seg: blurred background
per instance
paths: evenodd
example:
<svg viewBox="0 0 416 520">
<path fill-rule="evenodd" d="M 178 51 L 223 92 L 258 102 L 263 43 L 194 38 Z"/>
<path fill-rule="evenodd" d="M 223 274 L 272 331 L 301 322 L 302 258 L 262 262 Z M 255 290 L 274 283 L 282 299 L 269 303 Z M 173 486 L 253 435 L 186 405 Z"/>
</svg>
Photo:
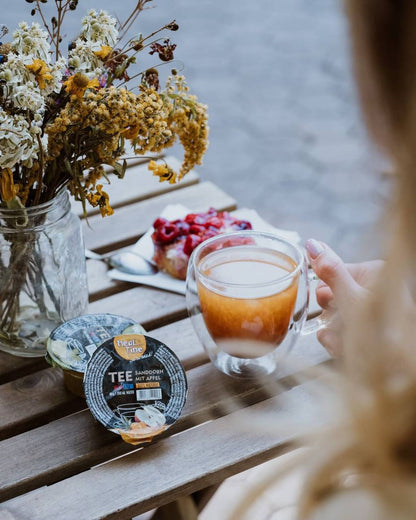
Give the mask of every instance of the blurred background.
<svg viewBox="0 0 416 520">
<path fill-rule="evenodd" d="M 192 91 L 203 102 L 209 105 L 210 121 L 210 146 L 203 165 L 197 169 L 203 180 L 211 180 L 237 199 L 240 207 L 252 207 L 277 227 L 297 230 L 304 240 L 311 237 L 326 241 L 347 261 L 373 258 L 381 254 L 380 239 L 383 231 L 379 221 L 390 186 L 389 171 L 368 143 L 360 116 L 349 53 L 348 31 L 340 0 L 265 0 L 252 1 L 230 0 L 215 3 L 210 0 L 156 0 L 139 16 L 133 33 L 146 35 L 173 19 L 177 20 L 180 30 L 165 34 L 177 45 L 175 65 L 166 65 L 166 75 L 173 66 L 184 71 Z M 80 0 L 76 11 L 68 15 L 65 27 L 67 41 L 76 38 L 81 17 L 91 8 L 104 9 L 123 20 L 137 3 L 133 0 L 115 3 L 111 0 Z M 19 0 L 2 10 L 2 22 L 12 31 L 20 20 L 28 20 L 32 4 Z M 52 5 L 50 0 L 44 12 L 51 12 Z M 146 67 L 156 62 L 146 59 Z"/>
</svg>

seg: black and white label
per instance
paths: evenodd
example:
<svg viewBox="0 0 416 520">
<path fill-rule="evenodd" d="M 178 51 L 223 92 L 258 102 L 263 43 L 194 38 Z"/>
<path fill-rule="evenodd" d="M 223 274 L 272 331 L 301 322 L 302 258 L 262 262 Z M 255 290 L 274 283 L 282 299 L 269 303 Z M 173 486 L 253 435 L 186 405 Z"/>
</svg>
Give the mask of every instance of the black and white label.
<svg viewBox="0 0 416 520">
<path fill-rule="evenodd" d="M 163 343 L 146 335 L 130 334 L 115 337 L 103 343 L 93 355 L 87 366 L 84 379 L 84 388 L 88 406 L 96 419 L 109 429 L 119 432 L 137 429 L 142 425 L 146 428 L 163 426 L 167 427 L 175 422 L 180 415 L 186 400 L 187 384 L 185 372 L 177 356 Z"/>
</svg>

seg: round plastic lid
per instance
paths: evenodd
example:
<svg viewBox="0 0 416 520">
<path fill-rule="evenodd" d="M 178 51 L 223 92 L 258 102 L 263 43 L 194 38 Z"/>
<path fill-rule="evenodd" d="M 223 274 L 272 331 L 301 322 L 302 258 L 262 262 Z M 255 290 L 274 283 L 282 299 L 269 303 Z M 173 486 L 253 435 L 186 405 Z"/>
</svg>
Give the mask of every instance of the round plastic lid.
<svg viewBox="0 0 416 520">
<path fill-rule="evenodd" d="M 98 347 L 105 341 L 117 335 L 124 333 L 137 333 L 141 334 L 145 332 L 144 328 L 133 320 L 129 318 L 107 313 L 97 314 L 83 315 L 72 319 L 60 325 L 53 330 L 48 338 L 46 347 L 47 351 L 46 357 L 49 363 L 56 365 L 64 369 L 79 372 L 85 372 L 87 364 Z"/>
<path fill-rule="evenodd" d="M 121 435 L 124 440 L 132 444 L 138 444 L 149 441 L 155 436 L 163 432 L 177 420 L 180 415 L 186 400 L 187 386 L 186 374 L 177 356 L 165 344 L 150 336 L 139 334 L 118 335 L 104 343 L 93 355 L 87 366 L 84 378 L 84 389 L 87 403 L 94 417 L 108 429 Z"/>
</svg>

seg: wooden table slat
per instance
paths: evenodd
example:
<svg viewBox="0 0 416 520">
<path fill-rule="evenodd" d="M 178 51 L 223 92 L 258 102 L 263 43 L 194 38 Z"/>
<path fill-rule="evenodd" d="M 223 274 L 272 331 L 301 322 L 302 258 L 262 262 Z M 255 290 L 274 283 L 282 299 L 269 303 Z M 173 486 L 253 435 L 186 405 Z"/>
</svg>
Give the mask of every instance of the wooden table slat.
<svg viewBox="0 0 416 520">
<path fill-rule="evenodd" d="M 0 500 L 71 475 L 99 463 L 127 452 L 131 448 L 94 421 L 89 411 L 85 410 L 2 441 L 0 445 Z M 240 381 L 225 376 L 208 363 L 188 371 L 189 394 L 187 402 L 181 417 L 171 429 L 171 433 L 231 412 L 236 408 L 264 399 L 266 394 L 256 381 Z M 298 358 L 303 360 L 301 365 L 282 367 L 279 375 L 279 379 L 289 376 L 300 369 L 309 367 L 329 358 L 324 350 L 316 341 L 299 341 Z M 166 329 L 157 336 L 162 339 L 164 334 L 171 336 Z M 280 392 L 281 380 L 279 385 L 269 391 Z M 24 464 L 16 465 L 17 458 L 24 460 Z"/>
<path fill-rule="evenodd" d="M 139 322 L 148 330 L 152 329 L 177 320 L 186 317 L 187 313 L 185 302 L 185 298 L 181 295 L 142 286 L 138 286 L 121 293 L 117 293 L 102 300 L 98 300 L 89 304 L 89 313 L 112 313 L 121 315 L 135 320 Z"/>
<path fill-rule="evenodd" d="M 99 214 L 88 219 L 88 224 L 83 221 L 83 230 L 86 247 L 98 252 L 104 252 L 133 244 L 152 224 L 154 219 L 158 217 L 165 207 L 170 204 L 183 204 L 192 211 L 205 211 L 212 205 L 221 210 L 232 210 L 236 208 L 236 201 L 211 182 L 205 182 L 171 192 L 120 208 L 109 218 L 102 218 Z"/>
<path fill-rule="evenodd" d="M 85 408 L 85 401 L 75 397 L 63 387 L 62 374 L 58 368 L 50 368 L 18 379 L 1 387 L 0 402 L 0 439 L 44 424 L 50 420 L 60 418 L 65 414 Z M 179 357 L 186 370 L 193 368 L 207 362 L 208 358 L 192 327 L 191 320 L 187 318 L 153 330 L 149 334 L 167 344 Z M 314 364 L 324 361 L 327 355 L 325 350 L 311 337 L 301 337 L 293 349 L 293 355 Z M 30 409 L 26 406 L 30 399 Z M 280 377 L 286 374 L 281 373 Z"/>
<path fill-rule="evenodd" d="M 107 294 L 107 298 L 103 299 L 98 298 L 93 300 L 89 307 L 89 313 L 102 312 L 107 312 L 123 314 L 145 324 L 149 329 L 159 327 L 168 321 L 185 318 L 186 310 L 184 298 L 180 295 L 154 289 L 147 288 L 126 282 L 116 282 L 119 286 L 113 295 L 107 288 L 102 291 Z M 34 372 L 47 366 L 46 362 L 39 358 L 19 358 L 0 352 L 0 385 Z M 316 282 L 311 282 L 311 300 L 309 308 L 309 315 L 314 316 L 322 310 L 316 302 L 315 291 Z M 90 261 L 97 265 L 93 268 L 96 273 L 110 280 L 105 274 L 107 268 L 102 262 Z M 148 300 L 153 302 L 152 307 L 148 307 L 146 300 L 150 294 L 154 295 Z M 98 280 L 92 287 L 98 288 L 99 284 Z M 167 310 L 165 315 L 163 311 L 164 305 Z"/>
<path fill-rule="evenodd" d="M 63 382 L 62 371 L 58 368 L 49 368 L 21 378 L 1 386 L 0 401 L 0 439 L 8 437 L 41 426 L 53 419 L 58 419 L 69 413 L 82 410 L 86 408 L 85 400 L 77 397 L 65 389 Z M 189 319 L 185 319 L 152 331 L 152 336 L 165 342 L 178 356 L 186 370 L 193 368 L 208 361 L 207 355 L 198 340 L 194 332 Z"/>
<path fill-rule="evenodd" d="M 0 509 L 22 519 L 30 510 L 32 520 L 46 520 L 50 519 L 71 520 L 78 518 L 123 520 L 165 503 L 223 480 L 229 476 L 272 458 L 288 446 L 288 438 L 279 434 L 278 427 L 275 433 L 260 433 L 253 428 L 253 419 L 244 409 L 162 440 L 155 444 L 84 472 L 62 481 L 3 503 Z M 279 419 L 297 420 L 301 417 L 316 425 L 320 419 L 319 409 L 315 406 L 309 390 L 313 383 L 305 383 L 284 393 L 290 400 L 290 408 L 279 398 L 273 398 L 255 405 L 247 410 L 265 414 L 272 409 L 279 409 Z M 249 433 L 245 428 L 247 424 L 251 425 Z"/>
<path fill-rule="evenodd" d="M 50 368 L 25 376 L 1 386 L 0 403 L 0 440 L 34 428 L 56 418 L 85 408 L 85 400 L 77 397 L 64 388 L 62 371 L 58 368 Z"/>
<path fill-rule="evenodd" d="M 105 298 L 113 294 L 134 288 L 138 284 L 111 279 L 107 274 L 109 268 L 103 261 L 93 260 L 87 260 L 87 272 L 89 292 L 89 301 L 91 302 Z"/>
<path fill-rule="evenodd" d="M 4 352 L 0 352 L 0 386 L 19 377 L 22 377 L 26 375 L 42 369 L 48 366 L 44 358 L 18 357 Z"/>
</svg>

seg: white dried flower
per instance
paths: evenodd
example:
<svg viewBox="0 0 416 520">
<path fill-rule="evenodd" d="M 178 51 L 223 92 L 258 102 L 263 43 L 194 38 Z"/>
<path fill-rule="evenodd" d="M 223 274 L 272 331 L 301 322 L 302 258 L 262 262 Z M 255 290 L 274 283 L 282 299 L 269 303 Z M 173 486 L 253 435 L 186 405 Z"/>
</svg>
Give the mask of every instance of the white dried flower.
<svg viewBox="0 0 416 520">
<path fill-rule="evenodd" d="M 24 64 L 28 64 L 32 63 L 34 59 L 40 59 L 49 64 L 50 54 L 50 46 L 47 33 L 42 29 L 38 23 L 34 23 L 30 26 L 25 22 L 21 22 L 18 29 L 13 33 L 13 38 L 11 45 L 12 50 L 18 54 L 22 59 Z"/>
<path fill-rule="evenodd" d="M 21 57 L 14 54 L 9 54 L 8 60 L 4 65 L 0 65 L 0 79 L 3 79 L 8 83 L 1 88 L 5 96 L 12 101 L 16 108 L 25 109 L 29 109 L 34 113 L 39 111 L 43 112 L 45 105 L 45 97 L 47 93 L 41 91 L 37 83 L 33 81 L 33 77 L 30 72 L 26 67 Z"/>
<path fill-rule="evenodd" d="M 98 51 L 102 46 L 107 45 L 113 48 L 116 43 L 118 38 L 118 31 L 116 28 L 117 20 L 104 11 L 100 11 L 98 14 L 95 10 L 90 10 L 87 15 L 82 20 L 82 30 L 80 37 L 90 42 L 91 42 L 93 51 Z"/>
<path fill-rule="evenodd" d="M 46 80 L 46 87 L 44 90 L 44 95 L 49 95 L 53 92 L 59 93 L 62 87 L 62 81 L 66 67 L 66 62 L 64 58 L 60 57 L 50 69 L 49 73 L 53 76 L 51 80 Z"/>
<path fill-rule="evenodd" d="M 69 52 L 68 59 L 68 66 L 75 69 L 77 72 L 81 72 L 95 77 L 101 75 L 103 71 L 100 66 L 102 63 L 94 53 L 91 42 L 83 40 L 79 38 L 75 42 L 75 47 Z"/>
<path fill-rule="evenodd" d="M 23 85 L 30 80 L 30 73 L 25 66 L 25 64 L 21 56 L 10 53 L 6 63 L 0 65 L 0 79 L 4 79 L 8 84 L 8 86 Z"/>
<path fill-rule="evenodd" d="M 37 159 L 37 155 L 39 150 L 38 140 L 36 134 L 40 128 L 31 127 L 24 117 L 20 115 L 10 115 L 0 108 L 0 168 L 13 168 L 18 162 L 29 167 L 33 166 L 33 161 Z"/>
<path fill-rule="evenodd" d="M 38 85 L 33 82 L 29 81 L 24 85 L 17 85 L 12 88 L 11 96 L 14 106 L 23 109 L 28 109 L 34 113 L 39 112 L 43 112 L 45 105 L 44 97 L 41 94 Z"/>
</svg>

